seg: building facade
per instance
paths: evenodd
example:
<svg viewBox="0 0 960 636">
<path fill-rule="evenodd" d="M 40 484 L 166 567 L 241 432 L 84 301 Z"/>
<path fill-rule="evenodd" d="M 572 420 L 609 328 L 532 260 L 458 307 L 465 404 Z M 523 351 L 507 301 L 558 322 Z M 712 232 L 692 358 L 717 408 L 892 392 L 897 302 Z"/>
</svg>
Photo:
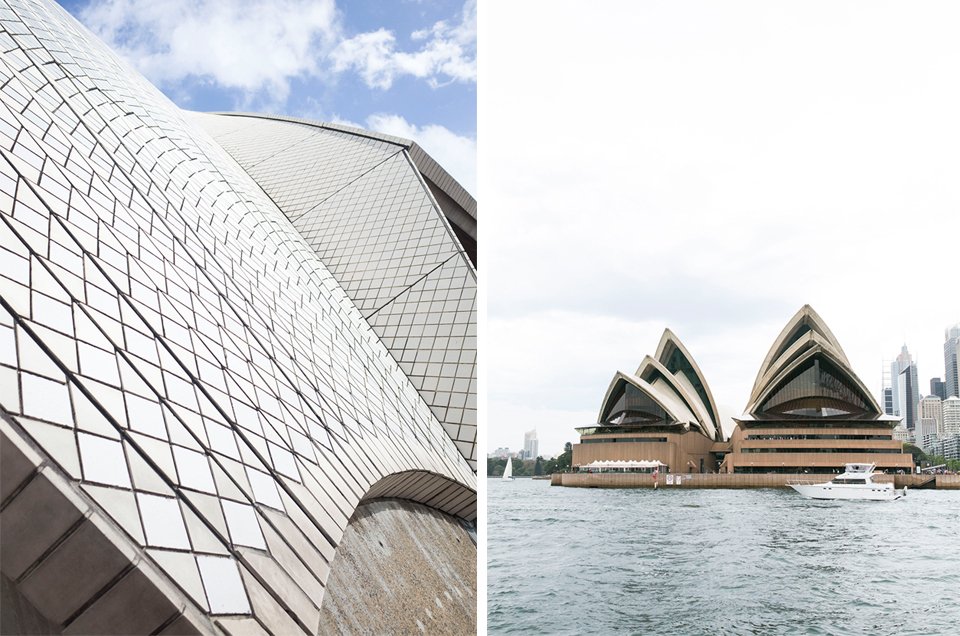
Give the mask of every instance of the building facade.
<svg viewBox="0 0 960 636">
<path fill-rule="evenodd" d="M 948 460 L 960 460 L 960 434 L 954 434 L 938 439 L 929 452 L 936 457 L 942 457 Z"/>
<path fill-rule="evenodd" d="M 884 413 L 890 415 L 894 415 L 893 394 L 893 388 L 888 386 L 883 388 L 882 395 L 882 400 Z"/>
<path fill-rule="evenodd" d="M 943 401 L 942 406 L 942 413 L 943 431 L 944 435 L 960 435 L 960 398 L 953 396 Z"/>
<path fill-rule="evenodd" d="M 945 377 L 944 381 L 946 397 L 956 396 L 960 396 L 960 363 L 960 323 L 959 323 L 945 330 L 945 340 L 943 348 L 944 354 Z"/>
<path fill-rule="evenodd" d="M 946 393 L 946 383 L 942 381 L 939 377 L 930 379 L 930 394 L 939 397 L 942 401 L 948 397 Z"/>
<path fill-rule="evenodd" d="M 880 396 L 880 403 L 885 414 L 890 415 L 895 415 L 894 398 L 894 391 L 892 381 L 892 364 L 885 360 L 882 366 L 882 386 Z"/>
<path fill-rule="evenodd" d="M 943 421 L 942 400 L 937 396 L 931 395 L 923 397 L 919 402 L 919 416 L 921 422 L 933 422 L 933 434 L 944 434 Z M 924 430 L 924 435 L 930 431 Z"/>
<path fill-rule="evenodd" d="M 724 459 L 722 470 L 730 473 L 809 472 L 841 472 L 846 463 L 874 463 L 879 470 L 913 470 L 912 456 L 902 453 L 902 443 L 894 438 L 894 429 L 900 418 L 885 414 L 855 373 L 833 333 L 810 306 L 806 304 L 788 323 L 770 349 L 759 371 L 744 415 L 735 419 L 737 424 L 730 441 L 731 450 Z"/>
<path fill-rule="evenodd" d="M 324 598 L 363 598 L 363 579 L 337 577 L 349 539 L 377 518 L 392 518 L 391 531 L 427 512 L 471 546 L 461 524 L 476 519 L 475 426 L 475 202 L 411 142 L 318 123 L 192 114 L 181 111 L 52 1 L 16 0 L 0 12 L 0 414 L 3 619 L 43 624 L 44 633 L 316 633 L 325 627 Z M 419 576 L 392 590 L 400 600 L 414 597 L 427 577 Z M 389 598 L 373 612 L 363 606 L 350 620 L 388 615 Z M 405 611 L 406 629 L 415 632 L 414 613 Z"/>
<path fill-rule="evenodd" d="M 894 414 L 901 417 L 906 428 L 911 431 L 915 429 L 918 418 L 919 389 L 917 368 L 905 344 L 900 353 L 891 365 L 891 375 L 893 383 L 893 404 Z"/>
<path fill-rule="evenodd" d="M 476 201 L 419 147 L 408 140 L 341 125 L 263 115 L 189 113 L 189 117 L 207 131 L 275 202 L 333 275 L 403 371 L 472 468 L 476 471 Z M 313 178 L 316 173 L 327 175 L 325 179 Z"/>
<path fill-rule="evenodd" d="M 539 456 L 539 447 L 536 430 L 535 429 L 525 433 L 524 438 L 524 448 L 523 455 L 525 459 L 534 459 Z"/>
<path fill-rule="evenodd" d="M 577 428 L 581 443 L 573 445 L 572 465 L 577 467 L 599 461 L 660 461 L 671 472 L 714 472 L 718 466 L 715 445 L 722 442 L 722 434 L 716 405 L 707 383 L 690 353 L 670 330 L 665 330 L 654 357 L 646 356 L 634 374 L 617 371 L 602 402 L 597 423 L 592 426 Z"/>
</svg>

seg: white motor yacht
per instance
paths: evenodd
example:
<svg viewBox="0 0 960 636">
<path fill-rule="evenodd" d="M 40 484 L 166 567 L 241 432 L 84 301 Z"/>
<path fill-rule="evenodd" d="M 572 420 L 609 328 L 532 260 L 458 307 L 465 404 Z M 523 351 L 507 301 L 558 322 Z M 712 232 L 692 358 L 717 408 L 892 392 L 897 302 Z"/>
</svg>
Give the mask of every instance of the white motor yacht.
<svg viewBox="0 0 960 636">
<path fill-rule="evenodd" d="M 828 500 L 847 499 L 885 501 L 892 501 L 906 495 L 907 488 L 895 489 L 894 484 L 887 482 L 881 483 L 873 481 L 875 464 L 846 464 L 845 472 L 837 476 L 829 482 L 816 484 L 787 483 L 790 487 L 806 497 L 815 499 Z"/>
</svg>

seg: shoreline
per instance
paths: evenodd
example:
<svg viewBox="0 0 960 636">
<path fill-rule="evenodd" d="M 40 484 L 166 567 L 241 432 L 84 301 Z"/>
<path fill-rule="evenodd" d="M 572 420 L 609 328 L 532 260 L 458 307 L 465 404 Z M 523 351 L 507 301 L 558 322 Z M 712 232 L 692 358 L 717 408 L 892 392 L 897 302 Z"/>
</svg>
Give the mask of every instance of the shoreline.
<svg viewBox="0 0 960 636">
<path fill-rule="evenodd" d="M 826 474 L 794 474 L 788 473 L 754 474 L 733 473 L 727 474 L 681 474 L 660 474 L 657 479 L 657 489 L 701 488 L 709 489 L 787 488 L 787 483 L 823 483 L 833 476 Z M 654 488 L 654 478 L 648 473 L 553 473 L 551 477 L 551 486 L 590 488 Z M 938 475 L 907 474 L 903 475 L 877 475 L 876 482 L 893 482 L 896 488 L 960 490 L 960 475 Z"/>
</svg>

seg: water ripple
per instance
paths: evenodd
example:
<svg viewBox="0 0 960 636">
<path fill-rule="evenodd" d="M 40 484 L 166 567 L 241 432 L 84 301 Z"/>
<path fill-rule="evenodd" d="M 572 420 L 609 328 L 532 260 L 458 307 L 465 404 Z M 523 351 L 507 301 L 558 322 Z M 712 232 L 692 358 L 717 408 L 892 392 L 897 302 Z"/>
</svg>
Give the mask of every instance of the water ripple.
<svg viewBox="0 0 960 636">
<path fill-rule="evenodd" d="M 941 491 L 912 492 L 906 499 L 891 503 L 807 501 L 786 490 L 681 490 L 671 491 L 551 488 L 546 481 L 518 480 L 511 483 L 488 480 L 488 629 L 491 634 L 647 634 L 653 632 L 687 634 L 836 634 L 865 633 L 938 634 L 960 624 L 960 551 L 956 543 L 960 493 Z"/>
</svg>

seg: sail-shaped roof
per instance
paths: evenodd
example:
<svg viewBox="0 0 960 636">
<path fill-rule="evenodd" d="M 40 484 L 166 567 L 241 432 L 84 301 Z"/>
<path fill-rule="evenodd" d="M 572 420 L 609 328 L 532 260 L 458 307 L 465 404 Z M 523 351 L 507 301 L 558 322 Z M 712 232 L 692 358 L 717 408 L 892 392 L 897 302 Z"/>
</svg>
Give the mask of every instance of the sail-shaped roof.
<svg viewBox="0 0 960 636">
<path fill-rule="evenodd" d="M 873 396 L 853 370 L 836 338 L 819 315 L 808 305 L 804 305 L 791 319 L 775 341 L 762 364 L 755 382 L 746 411 L 749 416 L 757 419 L 802 417 L 881 418 L 882 413 Z"/>
<path fill-rule="evenodd" d="M 662 337 L 655 357 L 645 356 L 635 374 L 617 372 L 609 386 L 599 413 L 599 423 L 609 425 L 679 425 L 688 430 L 693 429 L 712 439 L 720 440 L 722 436 L 717 415 L 718 411 L 711 392 L 698 366 L 689 352 L 672 331 L 666 329 Z"/>
</svg>

